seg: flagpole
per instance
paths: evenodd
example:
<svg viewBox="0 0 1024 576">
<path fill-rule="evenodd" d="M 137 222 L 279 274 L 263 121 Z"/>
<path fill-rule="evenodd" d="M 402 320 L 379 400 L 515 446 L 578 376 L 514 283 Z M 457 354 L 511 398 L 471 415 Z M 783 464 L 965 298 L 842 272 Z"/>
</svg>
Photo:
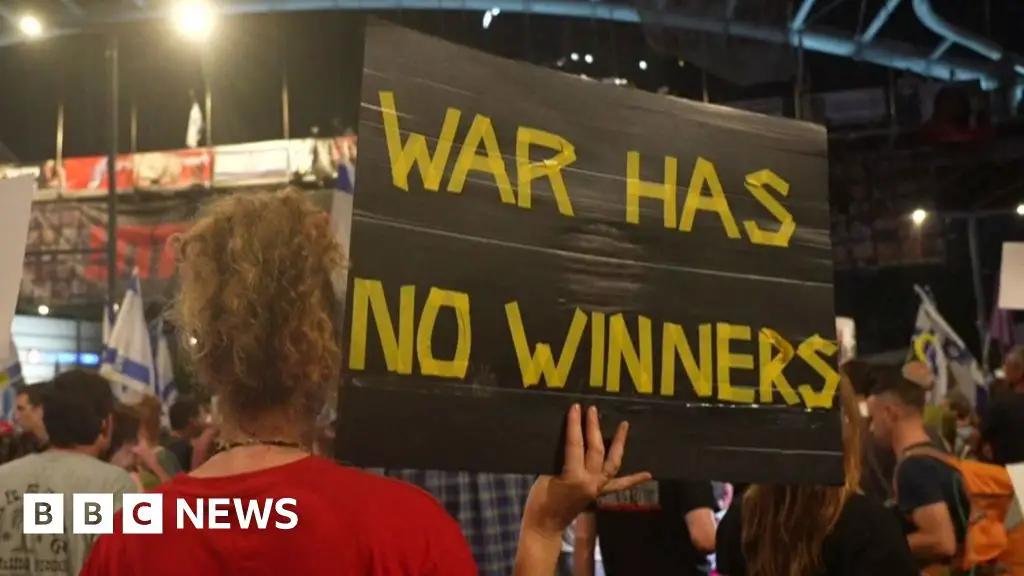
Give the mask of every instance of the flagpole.
<svg viewBox="0 0 1024 576">
<path fill-rule="evenodd" d="M 107 197 L 107 259 L 108 275 L 107 296 L 110 302 L 114 302 L 116 298 L 117 278 L 117 211 L 118 207 L 117 188 L 117 158 L 119 150 L 119 125 L 118 121 L 120 100 L 119 91 L 119 51 L 118 40 L 116 31 L 110 31 L 108 38 L 108 46 L 107 55 L 110 72 L 110 143 L 110 148 L 107 163 L 108 192 Z"/>
<path fill-rule="evenodd" d="M 58 103 L 57 118 L 57 123 L 55 148 L 55 176 L 59 178 L 63 165 L 64 117 L 65 111 L 63 99 Z"/>
<path fill-rule="evenodd" d="M 212 94 L 209 56 L 206 50 L 201 54 L 200 63 L 204 86 L 204 113 L 205 145 L 208 149 L 213 146 L 212 120 L 213 120 L 212 111 Z"/>
<path fill-rule="evenodd" d="M 283 135 L 286 140 L 290 139 L 290 101 L 288 71 L 287 60 L 288 56 L 287 49 L 287 39 L 285 34 L 278 25 L 279 44 L 278 48 L 281 66 L 281 93 L 282 121 Z"/>
<path fill-rule="evenodd" d="M 978 219 L 976 215 L 969 215 L 966 220 L 968 235 L 968 244 L 972 275 L 973 288 L 976 307 L 977 326 L 980 346 L 985 349 L 988 338 L 985 314 L 985 300 L 981 267 L 978 236 Z"/>
<path fill-rule="evenodd" d="M 133 154 L 137 152 L 138 146 L 138 112 L 136 99 L 132 98 L 130 116 L 130 150 Z"/>
</svg>

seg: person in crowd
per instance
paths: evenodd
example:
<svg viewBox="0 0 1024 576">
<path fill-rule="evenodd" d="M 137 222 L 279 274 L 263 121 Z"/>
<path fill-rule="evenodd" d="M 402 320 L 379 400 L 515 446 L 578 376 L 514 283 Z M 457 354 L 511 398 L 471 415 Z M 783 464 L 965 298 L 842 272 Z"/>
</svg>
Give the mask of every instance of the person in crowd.
<svg viewBox="0 0 1024 576">
<path fill-rule="evenodd" d="M 981 422 L 980 434 L 983 451 L 994 464 L 1005 465 L 1024 462 L 1024 347 L 1018 346 L 1010 350 L 1004 359 L 1004 371 L 1005 389 L 1002 393 L 992 395 L 986 412 Z"/>
<path fill-rule="evenodd" d="M 332 279 L 342 265 L 341 252 L 327 216 L 302 191 L 291 191 L 237 194 L 212 203 L 197 222 L 178 239 L 180 288 L 172 312 L 183 338 L 194 338 L 197 344 L 186 347 L 198 380 L 216 394 L 221 450 L 199 467 L 157 487 L 155 492 L 169 499 L 227 498 L 263 500 L 286 497 L 296 499 L 294 529 L 273 529 L 275 522 L 289 523 L 289 517 L 271 513 L 267 530 L 242 530 L 235 519 L 230 530 L 198 530 L 187 522 L 183 528 L 145 535 L 122 534 L 120 515 L 111 534 L 100 536 L 82 575 L 96 576 L 180 574 L 184 557 L 190 574 L 346 574 L 406 576 L 471 576 L 477 572 L 470 550 L 457 524 L 431 495 L 407 483 L 339 465 L 311 454 L 303 439 L 310 437 L 327 388 L 337 386 L 341 369 L 341 353 L 334 323 L 336 301 Z M 514 576 L 553 574 L 559 557 L 561 532 L 598 494 L 631 486 L 650 475 L 614 478 L 621 462 L 627 427 L 621 425 L 606 454 L 595 408 L 587 411 L 587 447 L 584 451 L 581 409 L 574 405 L 566 420 L 566 457 L 561 477 L 540 476 L 527 497 Z M 176 526 L 176 506 L 164 504 L 164 526 Z"/>
<path fill-rule="evenodd" d="M 4 464 L 15 460 L 24 456 L 38 452 L 38 443 L 33 436 L 25 432 L 12 431 L 11 433 L 7 433 L 0 435 L 0 464 Z"/>
<path fill-rule="evenodd" d="M 919 571 L 911 556 L 896 517 L 879 502 L 861 493 L 863 425 L 857 398 L 847 377 L 840 382 L 838 396 L 843 422 L 843 463 L 846 483 L 836 486 L 753 485 L 737 497 L 718 528 L 716 549 L 717 571 L 722 576 L 919 576 Z"/>
<path fill-rule="evenodd" d="M 76 493 L 113 494 L 115 506 L 120 507 L 122 495 L 136 491 L 136 485 L 124 470 L 99 459 L 109 448 L 112 429 L 112 412 L 115 402 L 110 383 L 97 373 L 78 369 L 56 375 L 43 398 L 43 417 L 50 444 L 45 452 L 26 456 L 0 466 L 0 488 L 10 509 L 0 513 L 11 522 L 23 518 L 22 498 L 25 493 L 56 493 L 65 495 L 65 510 L 72 510 L 72 495 Z M 20 529 L 9 533 L 11 537 L 0 539 L 0 555 L 7 567 L 26 566 L 25 570 L 14 569 L 11 573 L 30 574 L 52 571 L 37 571 L 29 566 L 58 566 L 52 573 L 78 574 L 96 536 L 71 533 L 72 522 L 67 517 L 63 533 L 30 538 L 23 536 Z"/>
<path fill-rule="evenodd" d="M 948 562 L 964 539 L 966 530 L 965 519 L 967 515 L 958 503 L 968 503 L 958 472 L 933 455 L 939 453 L 924 427 L 923 414 L 926 398 L 925 390 L 895 368 L 878 369 L 878 380 L 868 400 L 872 433 L 878 441 L 889 445 L 898 457 L 894 481 L 897 505 L 907 521 L 908 543 L 913 555 L 923 566 Z"/>
<path fill-rule="evenodd" d="M 197 437 L 192 440 L 192 461 L 190 469 L 197 468 L 208 460 L 216 451 L 217 427 L 209 424 L 209 418 L 208 416 L 203 432 Z"/>
<path fill-rule="evenodd" d="M 432 470 L 384 470 L 385 475 L 419 486 L 435 497 L 458 523 L 471 548 L 480 576 L 504 576 L 511 573 L 515 559 L 518 539 L 526 498 L 536 477 L 531 475 L 484 473 Z"/>
<path fill-rule="evenodd" d="M 107 453 L 106 461 L 127 471 L 140 491 L 145 490 L 138 471 L 139 467 L 139 459 L 136 455 L 140 424 L 140 417 L 137 411 L 133 407 L 117 402 L 113 410 L 113 428 Z"/>
<path fill-rule="evenodd" d="M 859 443 L 862 451 L 861 465 L 861 492 L 881 504 L 891 501 L 894 497 L 892 490 L 892 475 L 895 468 L 895 456 L 890 447 L 871 440 L 868 424 L 869 420 L 867 398 L 874 383 L 871 364 L 853 358 L 841 365 L 841 375 L 852 392 L 857 403 L 858 425 L 863 437 Z"/>
<path fill-rule="evenodd" d="M 948 409 L 954 415 L 956 426 L 953 441 L 953 454 L 957 457 L 963 459 L 973 459 L 975 455 L 973 446 L 978 442 L 977 416 L 968 397 L 961 390 L 953 390 L 947 394 L 945 403 Z"/>
<path fill-rule="evenodd" d="M 175 457 L 181 470 L 186 472 L 192 469 L 194 452 L 193 443 L 206 429 L 205 416 L 199 402 L 189 398 L 180 398 L 168 409 L 168 416 L 170 427 L 170 433 L 163 438 L 162 444 L 165 449 Z"/>
<path fill-rule="evenodd" d="M 159 399 L 152 395 L 145 395 L 140 401 L 133 406 L 139 417 L 138 441 L 133 451 L 138 459 L 138 473 L 144 489 L 148 491 L 169 480 L 175 475 L 180 473 L 182 469 L 175 455 L 159 444 L 163 406 Z"/>
<path fill-rule="evenodd" d="M 851 387 L 857 402 L 858 411 L 862 420 L 862 430 L 865 438 L 862 442 L 861 489 L 863 493 L 879 502 L 891 504 L 894 502 L 893 481 L 897 458 L 889 443 L 880 443 L 873 440 L 868 425 L 870 418 L 867 400 L 874 388 L 879 385 L 879 376 L 895 370 L 912 375 L 913 380 L 906 380 L 919 386 L 925 394 L 931 387 L 931 375 L 927 366 L 919 362 L 912 362 L 900 368 L 892 366 L 873 366 L 863 361 L 855 359 L 845 362 L 841 368 L 841 374 Z M 926 431 L 935 449 L 946 452 L 950 451 L 950 446 L 937 428 L 926 426 Z"/>
<path fill-rule="evenodd" d="M 44 447 L 48 439 L 43 421 L 43 405 L 42 398 L 49 385 L 45 384 L 27 385 L 20 388 L 16 397 L 15 418 L 16 423 L 26 432 L 36 439 Z"/>
<path fill-rule="evenodd" d="M 610 495 L 596 502 L 591 511 L 580 516 L 575 523 L 574 576 L 594 576 L 596 542 L 600 541 L 602 563 L 607 576 L 639 574 L 673 574 L 681 576 L 695 576 L 707 574 L 709 567 L 708 555 L 715 550 L 715 516 L 716 502 L 711 482 L 662 481 L 650 481 L 627 492 Z"/>
</svg>

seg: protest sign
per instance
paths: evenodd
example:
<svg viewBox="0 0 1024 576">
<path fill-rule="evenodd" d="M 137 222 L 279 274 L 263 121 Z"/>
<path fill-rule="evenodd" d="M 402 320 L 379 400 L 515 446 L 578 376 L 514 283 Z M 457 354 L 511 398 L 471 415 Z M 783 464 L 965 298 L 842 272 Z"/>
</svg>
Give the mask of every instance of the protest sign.
<svg viewBox="0 0 1024 576">
<path fill-rule="evenodd" d="M 1024 279 L 1024 243 L 1016 242 L 1003 242 L 998 295 L 998 308 L 1002 310 L 1024 310 L 1024 292 L 1020 288 Z"/>
<path fill-rule="evenodd" d="M 842 481 L 840 425 L 834 399 L 838 383 L 829 227 L 826 133 L 820 127 L 611 86 L 488 55 L 394 27 L 370 25 L 367 34 L 347 298 L 346 383 L 339 402 L 338 457 L 359 466 L 535 473 L 558 470 L 564 413 L 573 402 L 598 405 L 606 433 L 624 418 L 632 423 L 626 469 L 651 471 L 657 477 L 817 483 Z"/>
<path fill-rule="evenodd" d="M 5 208 L 0 213 L 0 349 L 5 353 L 11 348 L 11 325 L 15 313 L 22 275 L 34 187 L 33 177 L 22 177 L 0 180 L 0 200 Z"/>
</svg>

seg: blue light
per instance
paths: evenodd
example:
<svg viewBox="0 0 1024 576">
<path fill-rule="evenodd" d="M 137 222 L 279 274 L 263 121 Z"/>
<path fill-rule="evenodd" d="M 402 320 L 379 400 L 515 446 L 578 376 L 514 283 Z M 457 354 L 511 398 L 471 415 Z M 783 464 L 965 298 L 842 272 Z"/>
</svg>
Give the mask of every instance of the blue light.
<svg viewBox="0 0 1024 576">
<path fill-rule="evenodd" d="M 48 364 L 57 364 L 61 366 L 97 366 L 101 363 L 99 354 L 88 352 L 80 353 L 70 352 L 43 352 L 35 363 L 43 365 Z"/>
</svg>

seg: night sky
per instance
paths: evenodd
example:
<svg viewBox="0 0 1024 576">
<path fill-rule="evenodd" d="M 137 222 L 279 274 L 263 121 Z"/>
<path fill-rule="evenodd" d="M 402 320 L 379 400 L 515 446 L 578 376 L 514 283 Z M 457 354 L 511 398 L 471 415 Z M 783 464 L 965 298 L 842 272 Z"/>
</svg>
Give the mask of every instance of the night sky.
<svg viewBox="0 0 1024 576">
<path fill-rule="evenodd" d="M 129 118 L 133 101 L 138 112 L 138 150 L 182 148 L 191 92 L 202 99 L 204 63 L 212 80 L 214 144 L 282 138 L 281 75 L 287 69 L 290 89 L 291 136 L 305 136 L 314 124 L 326 133 L 334 126 L 354 126 L 352 91 L 361 58 L 361 24 L 366 13 L 336 11 L 317 13 L 289 13 L 220 19 L 211 44 L 198 45 L 182 40 L 166 22 L 154 21 L 120 27 L 121 150 L 129 151 Z M 643 89 L 656 90 L 664 86 L 679 95 L 700 100 L 706 91 L 712 102 L 793 94 L 789 81 L 742 88 L 703 73 L 693 65 L 680 67 L 678 55 L 652 49 L 650 29 L 618 23 L 503 13 L 484 31 L 481 13 L 394 11 L 375 15 L 496 54 L 550 66 L 574 52 L 595 54 L 594 64 L 567 62 L 565 70 L 599 77 L 624 76 Z M 57 102 L 65 102 L 64 156 L 106 153 L 109 149 L 107 112 L 109 81 L 105 57 L 107 42 L 105 32 L 42 40 L 2 50 L 0 73 L 5 89 L 0 95 L 0 139 L 20 161 L 35 162 L 55 155 Z M 1012 29 L 1024 19 L 1024 3 L 995 0 L 987 11 L 983 4 L 934 0 L 935 9 L 964 26 L 988 32 L 993 39 L 1014 50 L 1024 37 Z M 815 91 L 885 85 L 889 72 L 877 66 L 813 54 L 806 55 L 808 85 Z M 855 30 L 881 6 L 883 0 L 863 2 L 851 0 L 821 0 L 815 25 Z M 906 40 L 927 48 L 938 39 L 916 22 L 908 1 L 904 1 L 880 36 Z M 641 59 L 648 65 L 646 71 L 638 68 Z"/>
<path fill-rule="evenodd" d="M 152 22 L 119 28 L 120 88 L 120 139 L 122 152 L 130 149 L 130 118 L 133 101 L 138 114 L 138 151 L 184 148 L 185 129 L 193 93 L 201 102 L 204 93 L 203 66 L 208 66 L 213 104 L 213 137 L 215 145 L 283 138 L 281 86 L 285 70 L 289 79 L 290 117 L 293 137 L 306 136 L 313 125 L 327 127 L 336 119 L 344 126 L 354 126 L 355 95 L 351 87 L 359 76 L 362 46 L 362 18 L 349 12 L 236 18 L 219 22 L 215 39 L 205 46 L 185 42 L 164 22 Z M 107 36 L 98 34 L 50 39 L 7 49 L 0 61 L 0 73 L 5 86 L 18 87 L 0 92 L 0 139 L 21 161 L 37 161 L 55 155 L 58 101 L 65 103 L 64 157 L 106 153 L 109 149 L 109 76 L 106 60 Z"/>
<path fill-rule="evenodd" d="M 183 148 L 191 94 L 202 100 L 204 63 L 210 73 L 213 103 L 213 144 L 226 144 L 282 138 L 281 82 L 286 70 L 289 84 L 291 137 L 304 137 L 316 125 L 325 136 L 356 124 L 358 80 L 362 61 L 362 15 L 344 11 L 237 17 L 219 20 L 212 42 L 204 45 L 184 42 L 165 21 L 137 23 L 117 29 L 120 48 L 120 151 L 130 151 L 130 112 L 134 103 L 138 115 L 138 151 Z M 503 13 L 484 31 L 480 12 L 391 12 L 373 15 L 499 55 L 551 66 L 573 52 L 594 54 L 594 64 L 566 62 L 565 71 L 600 77 L 625 76 L 642 89 L 656 90 L 664 86 L 679 96 L 701 100 L 705 89 L 712 103 L 770 96 L 792 97 L 792 83 L 785 82 L 742 88 L 703 73 L 694 65 L 679 66 L 679 55 L 652 50 L 642 26 Z M 0 140 L 20 162 L 33 163 L 55 156 L 58 101 L 65 104 L 64 157 L 105 154 L 109 151 L 109 79 L 105 56 L 107 37 L 102 33 L 46 39 L 0 50 Z M 978 4 L 954 0 L 933 0 L 937 10 L 965 26 L 986 32 L 1005 47 L 1024 53 L 1024 36 L 1019 29 L 1024 21 L 1024 1 L 994 0 L 988 13 Z M 818 91 L 885 85 L 890 72 L 877 66 L 811 54 L 806 57 L 810 87 Z M 902 291 L 915 282 L 938 284 L 949 270 L 900 270 L 885 271 L 892 281 L 838 281 L 840 303 L 885 297 L 898 284 Z M 906 0 L 883 31 L 882 37 L 910 41 L 921 46 L 931 46 L 939 40 L 916 22 Z M 815 24 L 855 31 L 860 19 L 860 0 L 818 0 L 829 9 Z M 998 234 L 992 232 L 986 289 L 993 285 L 998 259 Z M 968 295 L 959 323 L 968 331 L 971 305 Z M 867 0 L 864 4 L 868 21 L 884 0 Z M 954 282 L 969 294 L 969 274 Z M 0 164 L 10 158 L 0 147 Z M 959 270 L 965 273 L 962 256 L 957 257 Z M 641 59 L 648 64 L 646 71 L 638 68 Z"/>
</svg>

